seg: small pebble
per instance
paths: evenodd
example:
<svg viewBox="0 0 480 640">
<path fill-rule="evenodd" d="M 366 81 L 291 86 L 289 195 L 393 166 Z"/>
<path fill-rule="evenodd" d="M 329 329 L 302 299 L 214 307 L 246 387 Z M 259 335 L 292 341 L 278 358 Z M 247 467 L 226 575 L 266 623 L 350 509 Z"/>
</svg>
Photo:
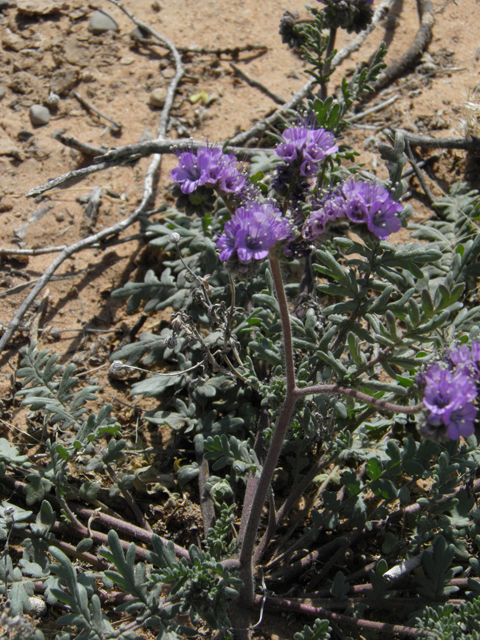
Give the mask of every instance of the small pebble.
<svg viewBox="0 0 480 640">
<path fill-rule="evenodd" d="M 48 124 L 50 119 L 50 113 L 47 107 L 40 105 L 32 105 L 29 112 L 30 118 L 32 125 L 37 126 L 43 126 Z"/>
<path fill-rule="evenodd" d="M 150 93 L 149 100 L 151 106 L 160 108 L 164 106 L 166 100 L 167 94 L 167 90 L 164 88 L 156 88 Z"/>
<path fill-rule="evenodd" d="M 96 10 L 92 15 L 89 24 L 88 29 L 91 33 L 96 34 L 101 34 L 110 30 L 114 31 L 118 31 L 119 29 L 118 25 L 114 19 L 110 15 L 105 12 L 101 10 Z"/>
<path fill-rule="evenodd" d="M 150 37 L 150 33 L 146 30 L 142 28 L 137 26 L 130 33 L 130 37 L 134 40 L 139 40 L 146 39 Z"/>
<path fill-rule="evenodd" d="M 48 95 L 47 101 L 48 105 L 53 107 L 57 106 L 60 101 L 60 96 L 50 90 L 49 97 Z"/>
<path fill-rule="evenodd" d="M 153 0 L 153 2 L 151 4 L 152 9 L 157 12 L 161 10 L 162 8 L 162 6 L 159 0 Z"/>
<path fill-rule="evenodd" d="M 6 88 L 2 86 L 0 86 L 0 101 L 5 96 L 6 92 Z"/>
<path fill-rule="evenodd" d="M 30 607 L 30 613 L 35 616 L 41 616 L 45 614 L 47 610 L 47 606 L 44 600 L 38 597 L 32 596 L 34 597 L 29 597 Z"/>
</svg>

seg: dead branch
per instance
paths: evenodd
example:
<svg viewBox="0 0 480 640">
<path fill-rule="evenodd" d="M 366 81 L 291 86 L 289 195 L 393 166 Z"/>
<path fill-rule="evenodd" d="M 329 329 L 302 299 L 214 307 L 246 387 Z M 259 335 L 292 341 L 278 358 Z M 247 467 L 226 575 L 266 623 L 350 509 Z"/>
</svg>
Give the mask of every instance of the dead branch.
<svg viewBox="0 0 480 640">
<path fill-rule="evenodd" d="M 192 150 L 205 146 L 205 142 L 193 140 L 189 138 L 185 139 L 169 140 L 156 138 L 156 140 L 142 142 L 115 148 L 109 151 L 103 152 L 103 155 L 95 157 L 95 164 L 82 168 L 70 171 L 39 186 L 32 189 L 27 193 L 25 197 L 34 197 L 72 180 L 76 179 L 117 166 L 134 162 L 143 157 L 155 154 L 175 153 L 182 150 Z M 225 145 L 226 151 L 232 151 L 240 157 L 251 156 L 261 151 L 268 153 L 273 153 L 272 149 L 255 149 Z M 61 138 L 56 138 L 62 142 Z"/>
<path fill-rule="evenodd" d="M 439 138 L 424 136 L 420 136 L 398 128 L 396 131 L 400 131 L 411 146 L 419 146 L 425 148 L 442 149 L 461 149 L 474 152 L 480 152 L 480 137 L 462 138 L 455 138 L 451 137 L 445 138 Z M 383 130 L 394 139 L 394 132 L 387 128 Z"/>
<path fill-rule="evenodd" d="M 267 45 L 263 43 L 258 43 L 254 44 L 248 44 L 239 46 L 222 48 L 200 47 L 176 47 L 182 53 L 184 53 L 218 55 L 226 55 L 237 56 L 242 52 L 266 52 L 268 49 Z"/>
<path fill-rule="evenodd" d="M 285 105 L 286 100 L 271 91 L 264 85 L 260 82 L 252 78 L 240 69 L 236 64 L 230 63 L 230 66 L 235 73 L 248 83 L 251 87 L 257 88 L 279 105 Z"/>
<path fill-rule="evenodd" d="M 79 151 L 84 155 L 93 157 L 100 156 L 104 154 L 106 150 L 80 141 L 71 136 L 64 135 L 62 131 L 58 131 L 52 134 L 52 138 L 60 142 L 65 146 L 72 148 Z"/>
<path fill-rule="evenodd" d="M 403 74 L 411 67 L 413 66 L 419 57 L 427 47 L 430 42 L 432 35 L 432 30 L 434 23 L 434 12 L 431 0 L 417 0 L 417 4 L 420 26 L 412 44 L 404 55 L 396 62 L 390 64 L 379 76 L 373 86 L 375 90 L 379 90 Z"/>
<path fill-rule="evenodd" d="M 114 120 L 102 112 L 91 103 L 84 98 L 76 91 L 72 91 L 72 95 L 88 110 L 96 114 L 100 117 L 106 120 L 111 124 L 111 129 L 116 132 L 120 132 L 122 128 L 122 124 Z"/>
<path fill-rule="evenodd" d="M 389 99 L 361 112 L 355 114 L 351 116 L 348 116 L 344 119 L 349 123 L 353 123 L 364 118 L 366 116 L 376 112 L 385 108 L 392 104 L 398 99 L 399 95 L 394 95 Z"/>
<path fill-rule="evenodd" d="M 407 139 L 406 144 L 406 154 L 418 180 L 425 194 L 429 200 L 431 204 L 435 204 L 436 199 L 432 192 L 427 185 L 421 170 L 418 166 L 412 153 L 409 141 Z"/>
</svg>

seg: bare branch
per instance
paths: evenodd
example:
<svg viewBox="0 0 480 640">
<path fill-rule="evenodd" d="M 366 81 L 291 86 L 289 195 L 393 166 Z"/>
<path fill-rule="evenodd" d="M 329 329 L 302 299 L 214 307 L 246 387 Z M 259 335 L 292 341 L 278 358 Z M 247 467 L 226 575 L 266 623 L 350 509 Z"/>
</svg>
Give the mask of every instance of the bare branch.
<svg viewBox="0 0 480 640">
<path fill-rule="evenodd" d="M 230 62 L 230 66 L 234 72 L 244 80 L 251 86 L 257 88 L 270 98 L 276 103 L 281 105 L 285 104 L 286 100 L 271 91 L 264 85 L 260 82 L 254 79 L 249 76 L 236 65 Z"/>
</svg>

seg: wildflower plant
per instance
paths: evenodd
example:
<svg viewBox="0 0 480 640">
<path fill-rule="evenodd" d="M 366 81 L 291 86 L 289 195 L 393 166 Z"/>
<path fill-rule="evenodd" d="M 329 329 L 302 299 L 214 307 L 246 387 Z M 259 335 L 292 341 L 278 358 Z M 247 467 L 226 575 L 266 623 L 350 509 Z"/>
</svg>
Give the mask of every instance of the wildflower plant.
<svg viewBox="0 0 480 640">
<path fill-rule="evenodd" d="M 44 462 L 34 461 L 6 440 L 0 440 L 0 475 L 5 486 L 24 495 L 27 509 L 5 502 L 0 510 L 0 536 L 7 542 L 0 563 L 0 590 L 5 596 L 9 621 L 31 609 L 36 588 L 50 605 L 62 607 L 60 638 L 133 640 L 151 632 L 156 639 L 190 637 L 207 624 L 208 633 L 247 640 L 261 623 L 264 609 L 283 609 L 316 618 L 293 635 L 298 640 L 369 636 L 377 632 L 439 638 L 459 625 L 476 638 L 480 569 L 474 553 L 480 548 L 480 522 L 475 506 L 475 473 L 480 457 L 475 431 L 480 370 L 480 308 L 477 294 L 480 196 L 459 186 L 436 206 L 439 217 L 413 231 L 423 242 L 400 243 L 394 234 L 409 227 L 411 208 L 404 202 L 405 141 L 400 133 L 379 149 L 390 176 L 383 181 L 364 173 L 341 136 L 348 129 L 347 112 L 381 72 L 385 50 L 382 44 L 368 68 L 343 81 L 338 95 L 326 96 L 336 28 L 361 31 L 371 18 L 371 3 L 364 0 L 324 1 L 302 33 L 302 45 L 320 96 L 312 95 L 287 117 L 270 146 L 244 157 L 214 144 L 177 150 L 177 165 L 170 174 L 176 203 L 160 221 L 141 220 L 150 245 L 162 251 L 162 265 L 147 272 L 143 282 L 128 282 L 112 294 L 127 301 L 127 311 L 148 314 L 171 308 L 171 321 L 118 348 L 111 356 L 110 376 L 136 369 L 150 374 L 131 384 L 132 395 L 156 399 L 158 406 L 145 412 L 145 425 L 168 425 L 183 456 L 174 462 L 167 455 L 158 463 L 176 474 L 157 486 L 172 505 L 197 498 L 201 522 L 195 544 L 183 548 L 168 530 L 164 538 L 152 531 L 145 502 L 140 508 L 136 493 L 142 476 L 129 457 L 140 455 L 109 405 L 92 410 L 99 389 L 90 385 L 75 392 L 74 365 L 60 367 L 56 355 L 33 344 L 23 349 L 18 400 L 43 419 Z M 137 526 L 107 512 L 105 503 L 116 499 L 136 519 Z M 368 546 L 376 550 L 365 566 L 354 570 L 349 562 Z M 21 559 L 8 548 L 12 536 L 19 536 L 24 550 Z M 448 598 L 462 589 L 465 602 L 455 613 Z M 80 485 L 70 470 L 81 467 L 84 479 Z M 79 541 L 76 546 L 61 538 L 65 530 Z M 29 636 L 42 639 L 38 627 Z"/>
</svg>

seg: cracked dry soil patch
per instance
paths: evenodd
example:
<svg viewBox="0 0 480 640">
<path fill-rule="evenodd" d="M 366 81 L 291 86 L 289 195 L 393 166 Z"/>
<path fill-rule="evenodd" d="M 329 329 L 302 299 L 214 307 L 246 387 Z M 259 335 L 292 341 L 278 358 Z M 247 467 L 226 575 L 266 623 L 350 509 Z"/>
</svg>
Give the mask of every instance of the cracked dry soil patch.
<svg viewBox="0 0 480 640">
<path fill-rule="evenodd" d="M 25 198 L 26 191 L 64 172 L 90 164 L 91 159 L 51 138 L 60 131 L 94 146 L 115 147 L 154 137 L 165 90 L 175 71 L 168 51 L 151 40 L 138 43 L 132 22 L 116 7 L 102 0 L 0 0 L 0 249 L 0 325 L 6 327 L 34 281 L 42 275 L 55 256 L 51 253 L 32 256 L 10 255 L 6 249 L 41 249 L 70 244 L 128 216 L 141 201 L 148 157 L 135 165 L 114 168 L 65 185 L 33 200 Z M 218 141 L 230 137 L 276 109 L 273 100 L 237 76 L 231 62 L 286 100 L 308 80 L 301 57 L 281 43 L 277 26 L 285 9 L 303 11 L 303 1 L 203 0 L 137 0 L 126 7 L 181 49 L 186 73 L 175 98 L 168 136 Z M 146 317 L 139 313 L 128 316 L 124 302 L 111 299 L 110 293 L 129 279 L 141 280 L 148 267 L 160 274 L 162 256 L 137 238 L 117 244 L 85 250 L 66 260 L 30 310 L 0 359 L 0 436 L 35 444 L 39 429 L 13 399 L 19 348 L 32 340 L 59 353 L 62 364 L 73 360 L 86 381 L 100 385 L 99 402 L 113 402 L 116 413 L 147 444 L 167 445 L 170 437 L 168 430 L 154 432 L 143 425 L 134 405 L 151 409 L 150 401 L 129 397 L 130 379 L 115 383 L 106 376 L 108 358 L 115 348 L 140 330 L 157 331 L 169 322 L 169 311 Z M 480 4 L 475 0 L 452 1 L 434 0 L 435 20 L 432 41 L 417 67 L 372 98 L 363 109 L 396 96 L 391 105 L 357 122 L 345 140 L 359 150 L 369 172 L 385 176 L 376 145 L 385 139 L 382 127 L 398 127 L 424 135 L 464 137 L 466 119 L 480 119 Z M 343 63 L 332 78 L 331 89 L 361 61 L 367 61 L 381 40 L 388 44 L 387 62 L 396 60 L 410 45 L 419 26 L 415 2 L 397 0 L 391 12 L 359 50 Z M 437 197 L 458 179 L 466 180 L 474 187 L 480 187 L 478 158 L 463 151 L 417 150 L 420 158 L 434 156 L 427 169 L 427 182 Z M 152 209 L 159 209 L 163 203 L 174 204 L 168 188 L 175 157 L 164 155 Z M 89 30 L 90 17 L 101 8 L 113 17 L 119 30 L 95 34 Z M 409 194 L 417 221 L 431 214 L 416 178 L 411 180 Z M 33 125 L 29 112 L 33 105 L 49 105 L 49 124 Z M 120 131 L 80 103 L 74 92 L 122 126 Z M 92 216 L 87 204 L 94 188 L 101 196 Z M 137 224 L 120 235 L 123 240 L 139 232 Z M 238 47 L 238 52 L 217 54 L 204 51 Z M 344 33 L 337 43 L 338 50 L 352 38 Z M 392 241 L 402 242 L 409 236 L 402 230 Z M 161 220 L 161 211 L 151 216 Z"/>
</svg>

